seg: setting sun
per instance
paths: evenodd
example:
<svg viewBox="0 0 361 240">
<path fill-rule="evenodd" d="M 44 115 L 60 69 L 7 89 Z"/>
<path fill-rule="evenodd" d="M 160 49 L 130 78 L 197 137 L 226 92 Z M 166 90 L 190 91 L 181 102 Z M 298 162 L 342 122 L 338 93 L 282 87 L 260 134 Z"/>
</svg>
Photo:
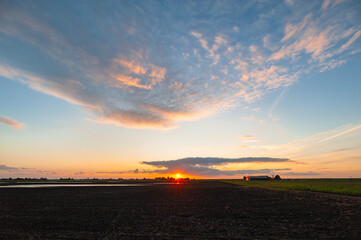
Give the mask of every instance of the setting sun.
<svg viewBox="0 0 361 240">
<path fill-rule="evenodd" d="M 180 174 L 176 174 L 176 178 L 180 178 Z"/>
</svg>

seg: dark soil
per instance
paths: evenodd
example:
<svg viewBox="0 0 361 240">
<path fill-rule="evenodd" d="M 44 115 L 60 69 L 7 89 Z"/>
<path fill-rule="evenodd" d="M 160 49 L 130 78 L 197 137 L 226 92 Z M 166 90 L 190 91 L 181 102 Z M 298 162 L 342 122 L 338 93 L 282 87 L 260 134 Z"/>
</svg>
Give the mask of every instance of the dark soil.
<svg viewBox="0 0 361 240">
<path fill-rule="evenodd" d="M 291 239 L 295 238 L 300 239 L 361 239 L 361 197 L 346 197 L 339 195 L 305 192 L 275 191 L 257 188 L 249 188 L 236 186 L 215 181 L 193 181 L 189 184 L 169 185 L 154 185 L 142 187 L 83 187 L 20 189 L 0 189 L 0 239 Z"/>
</svg>

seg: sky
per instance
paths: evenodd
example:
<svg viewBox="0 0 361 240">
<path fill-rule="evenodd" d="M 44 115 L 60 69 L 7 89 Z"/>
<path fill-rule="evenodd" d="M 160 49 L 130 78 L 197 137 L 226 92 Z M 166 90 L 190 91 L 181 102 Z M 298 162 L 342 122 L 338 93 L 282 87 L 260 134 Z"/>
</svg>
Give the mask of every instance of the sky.
<svg viewBox="0 0 361 240">
<path fill-rule="evenodd" d="M 284 178 L 361 177 L 361 1 L 354 0 L 295 1 L 291 0 L 253 1 L 82 1 L 32 1 L 0 0 L 0 177 L 147 178 L 179 175 L 194 178 L 241 178 L 246 175 L 279 175 Z"/>
</svg>

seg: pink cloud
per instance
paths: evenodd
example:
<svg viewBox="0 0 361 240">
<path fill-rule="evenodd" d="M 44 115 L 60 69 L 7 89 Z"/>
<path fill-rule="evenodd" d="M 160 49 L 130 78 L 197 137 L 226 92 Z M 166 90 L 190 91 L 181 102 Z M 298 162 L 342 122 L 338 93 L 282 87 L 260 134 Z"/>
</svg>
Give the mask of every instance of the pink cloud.
<svg viewBox="0 0 361 240">
<path fill-rule="evenodd" d="M 115 75 L 114 78 L 123 84 L 128 86 L 132 86 L 140 88 L 149 89 L 151 88 L 151 85 L 144 85 L 140 84 L 141 80 L 141 79 L 129 76 L 123 75 Z"/>
<path fill-rule="evenodd" d="M 352 43 L 358 39 L 361 35 L 361 30 L 357 31 L 344 45 L 342 45 L 339 51 L 340 52 L 342 52 L 350 47 Z"/>
<path fill-rule="evenodd" d="M 117 59 L 114 61 L 118 63 L 126 69 L 125 74 L 113 74 L 113 78 L 122 83 L 123 85 L 146 89 L 152 89 L 154 85 L 155 85 L 161 82 L 165 79 L 166 72 L 167 72 L 165 67 L 160 67 L 156 65 L 152 64 L 141 64 L 140 62 L 132 61 L 128 61 L 121 59 Z M 111 71 L 116 71 L 115 69 Z"/>
<path fill-rule="evenodd" d="M 285 28 L 285 35 L 282 39 L 281 41 L 283 42 L 291 38 L 297 32 L 301 30 L 307 25 L 310 20 L 312 16 L 313 15 L 309 14 L 303 19 L 303 21 L 298 24 L 294 25 L 288 23 Z"/>
<path fill-rule="evenodd" d="M 24 126 L 24 124 L 16 121 L 12 119 L 5 117 L 0 117 L 0 123 L 7 125 L 15 129 L 22 129 Z"/>
</svg>

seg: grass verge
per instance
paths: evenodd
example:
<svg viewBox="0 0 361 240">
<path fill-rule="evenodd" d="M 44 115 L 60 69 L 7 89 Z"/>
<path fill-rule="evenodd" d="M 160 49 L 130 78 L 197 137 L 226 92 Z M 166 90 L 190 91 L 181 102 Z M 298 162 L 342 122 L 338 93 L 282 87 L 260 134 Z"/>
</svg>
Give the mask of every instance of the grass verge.
<svg viewBox="0 0 361 240">
<path fill-rule="evenodd" d="M 262 181 L 255 181 L 233 180 L 224 180 L 223 182 L 244 186 L 253 187 L 258 187 L 270 189 L 283 190 L 301 190 L 323 192 L 334 193 L 352 195 L 361 196 L 361 179 L 296 179 L 298 180 Z"/>
</svg>

